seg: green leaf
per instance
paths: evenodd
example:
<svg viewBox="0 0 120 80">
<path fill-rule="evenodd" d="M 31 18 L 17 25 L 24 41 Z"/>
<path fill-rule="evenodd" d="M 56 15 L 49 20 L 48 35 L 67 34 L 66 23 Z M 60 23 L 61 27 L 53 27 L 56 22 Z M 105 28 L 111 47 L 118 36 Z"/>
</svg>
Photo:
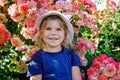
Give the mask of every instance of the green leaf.
<svg viewBox="0 0 120 80">
<path fill-rule="evenodd" d="M 10 64 L 10 68 L 15 69 L 17 68 L 17 65 L 15 63 L 11 63 L 13 64 Z"/>
<path fill-rule="evenodd" d="M 119 30 L 120 28 L 120 24 L 119 22 L 116 26 Z"/>
</svg>

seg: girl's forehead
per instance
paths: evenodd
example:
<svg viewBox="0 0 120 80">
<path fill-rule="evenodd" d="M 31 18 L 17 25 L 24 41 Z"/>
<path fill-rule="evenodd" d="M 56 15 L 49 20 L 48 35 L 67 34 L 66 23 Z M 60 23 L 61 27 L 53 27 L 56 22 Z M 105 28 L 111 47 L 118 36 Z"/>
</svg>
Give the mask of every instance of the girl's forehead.
<svg viewBox="0 0 120 80">
<path fill-rule="evenodd" d="M 57 19 L 52 19 L 54 20 L 48 20 L 44 22 L 47 27 L 48 25 L 51 26 L 51 25 L 58 26 L 56 25 L 61 26 L 65 26 L 61 24 L 63 24 L 63 22 Z"/>
<path fill-rule="evenodd" d="M 47 23 L 60 23 L 62 22 L 56 19 L 52 19 L 54 20 L 47 20 Z"/>
<path fill-rule="evenodd" d="M 62 28 L 65 27 L 61 25 L 60 22 L 56 21 L 49 21 L 46 25 L 45 27 L 58 28 Z"/>
</svg>

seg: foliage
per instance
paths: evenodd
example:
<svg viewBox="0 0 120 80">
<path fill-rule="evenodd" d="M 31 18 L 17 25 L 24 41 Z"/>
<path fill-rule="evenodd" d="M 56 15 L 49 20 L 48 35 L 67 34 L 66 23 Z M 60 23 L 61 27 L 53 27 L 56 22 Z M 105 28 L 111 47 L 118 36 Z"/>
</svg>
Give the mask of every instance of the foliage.
<svg viewBox="0 0 120 80">
<path fill-rule="evenodd" d="M 96 10 L 96 5 L 90 0 L 76 0 L 72 3 L 63 1 L 45 0 L 6 0 L 5 2 L 0 1 L 0 23 L 2 26 L 0 25 L 0 30 L 2 30 L 0 33 L 0 75 L 1 79 L 9 80 L 13 79 L 18 80 L 25 80 L 28 78 L 25 78 L 27 68 L 27 64 L 29 61 L 31 57 L 38 48 L 37 47 L 34 43 L 34 37 L 36 33 L 37 35 L 37 29 L 33 27 L 37 18 L 37 17 L 45 13 L 50 10 L 56 10 L 61 12 L 67 16 L 70 20 L 74 28 L 74 38 L 73 43 L 76 51 L 80 57 L 83 66 L 81 69 L 82 75 L 84 75 L 83 78 L 87 80 L 89 78 L 88 75 L 90 67 L 96 63 L 93 60 L 100 56 L 101 54 L 105 54 L 113 59 L 117 62 L 119 63 L 120 61 L 120 31 L 120 5 L 116 6 L 116 4 L 111 0 L 106 0 L 107 2 L 106 8 L 105 8 L 101 11 Z M 21 78 L 21 76 L 24 76 L 24 79 Z M 9 36 L 4 36 L 7 34 Z M 105 75 L 100 75 L 103 76 Z"/>
</svg>

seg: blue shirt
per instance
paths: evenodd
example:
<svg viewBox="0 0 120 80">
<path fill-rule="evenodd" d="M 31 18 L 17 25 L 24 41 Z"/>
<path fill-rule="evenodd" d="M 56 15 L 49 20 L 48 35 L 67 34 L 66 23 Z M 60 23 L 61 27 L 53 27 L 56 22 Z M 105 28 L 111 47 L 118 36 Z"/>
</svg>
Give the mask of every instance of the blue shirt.
<svg viewBox="0 0 120 80">
<path fill-rule="evenodd" d="M 42 74 L 42 80 L 72 80 L 72 66 L 81 66 L 80 60 L 78 55 L 73 51 L 75 50 L 69 50 L 66 48 L 62 47 L 62 50 L 58 52 L 46 52 L 42 50 L 42 49 L 36 52 L 31 59 L 31 60 L 28 66 L 27 76 L 31 76 L 35 75 Z"/>
</svg>

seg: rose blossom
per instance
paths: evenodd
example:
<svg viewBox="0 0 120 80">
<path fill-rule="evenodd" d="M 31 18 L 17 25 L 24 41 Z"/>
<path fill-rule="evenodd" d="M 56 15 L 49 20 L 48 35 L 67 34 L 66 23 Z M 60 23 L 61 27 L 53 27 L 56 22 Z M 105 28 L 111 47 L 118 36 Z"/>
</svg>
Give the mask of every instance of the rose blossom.
<svg viewBox="0 0 120 80">
<path fill-rule="evenodd" d="M 0 23 L 7 22 L 8 20 L 5 15 L 6 14 L 0 13 Z"/>
<path fill-rule="evenodd" d="M 110 63 L 108 64 L 104 67 L 103 74 L 107 76 L 107 77 L 111 77 L 116 74 L 116 68 L 114 64 Z"/>
<path fill-rule="evenodd" d="M 3 6 L 7 3 L 9 2 L 6 0 L 0 0 L 0 5 Z"/>
<path fill-rule="evenodd" d="M 12 35 L 14 36 L 10 39 L 12 45 L 16 47 L 20 46 L 22 44 L 22 40 L 20 39 L 21 38 L 16 35 Z"/>
<path fill-rule="evenodd" d="M 106 76 L 102 74 L 98 76 L 98 80 L 108 80 Z"/>
<path fill-rule="evenodd" d="M 9 40 L 11 36 L 10 32 L 5 28 L 5 25 L 0 23 L 0 44 L 2 44 Z"/>
</svg>

